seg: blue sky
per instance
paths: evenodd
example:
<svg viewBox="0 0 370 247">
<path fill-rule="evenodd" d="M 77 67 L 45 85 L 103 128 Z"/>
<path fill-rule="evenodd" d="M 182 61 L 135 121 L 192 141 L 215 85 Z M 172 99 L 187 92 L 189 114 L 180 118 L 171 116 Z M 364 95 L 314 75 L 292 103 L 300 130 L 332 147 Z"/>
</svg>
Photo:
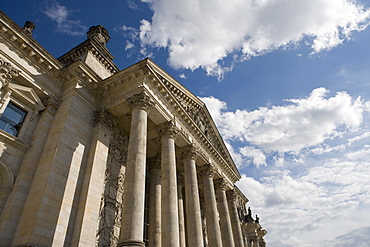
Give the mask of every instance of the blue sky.
<svg viewBox="0 0 370 247">
<path fill-rule="evenodd" d="M 269 246 L 368 246 L 370 239 L 370 134 L 369 126 L 370 96 L 370 0 L 312 0 L 308 1 L 286 0 L 233 0 L 229 1 L 205 0 L 147 0 L 143 1 L 123 0 L 101 1 L 25 1 L 15 0 L 1 4 L 1 9 L 17 23 L 22 26 L 27 19 L 35 22 L 34 38 L 57 58 L 84 40 L 89 26 L 101 24 L 107 28 L 112 38 L 107 46 L 115 57 L 115 62 L 121 70 L 146 57 L 150 57 L 160 66 L 206 103 L 242 174 L 242 178 L 238 185 L 250 200 L 253 213 L 259 214 L 261 223 L 268 232 L 266 239 Z"/>
</svg>

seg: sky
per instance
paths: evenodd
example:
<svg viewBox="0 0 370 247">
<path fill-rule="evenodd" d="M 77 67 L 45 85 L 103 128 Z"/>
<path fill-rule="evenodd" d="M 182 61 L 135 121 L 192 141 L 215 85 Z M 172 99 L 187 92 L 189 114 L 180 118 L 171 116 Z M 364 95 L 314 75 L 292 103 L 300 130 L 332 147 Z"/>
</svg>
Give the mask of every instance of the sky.
<svg viewBox="0 0 370 247">
<path fill-rule="evenodd" d="M 149 57 L 198 97 L 205 102 L 243 177 L 237 184 L 250 201 L 247 205 L 251 207 L 253 214 L 259 215 L 261 225 L 267 230 L 266 241 L 269 247 L 292 246 L 370 246 L 370 94 L 370 0 L 186 0 L 158 0 L 64 1 L 40 0 L 30 1 L 14 0 L 1 3 L 1 10 L 21 26 L 29 19 L 36 24 L 33 37 L 53 55 L 59 57 L 84 40 L 89 27 L 100 24 L 107 28 L 111 37 L 107 47 L 115 57 L 114 61 L 119 68 L 123 69 L 145 58 Z"/>
</svg>

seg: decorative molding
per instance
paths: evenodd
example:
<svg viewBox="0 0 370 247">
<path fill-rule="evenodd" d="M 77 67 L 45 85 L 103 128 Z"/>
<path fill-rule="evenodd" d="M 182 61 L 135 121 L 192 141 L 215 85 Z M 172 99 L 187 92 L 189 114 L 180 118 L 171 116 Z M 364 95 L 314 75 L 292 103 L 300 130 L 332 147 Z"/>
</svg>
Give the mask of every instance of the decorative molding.
<svg viewBox="0 0 370 247">
<path fill-rule="evenodd" d="M 44 104 L 47 110 L 51 111 L 51 113 L 55 114 L 59 107 L 61 103 L 61 100 L 56 97 L 55 95 L 52 95 L 47 98 L 43 100 L 43 104 Z"/>
<path fill-rule="evenodd" d="M 143 90 L 142 92 L 135 94 L 131 97 L 127 99 L 127 101 L 131 108 L 139 108 L 144 110 L 147 112 L 149 112 L 155 106 L 155 102 L 153 101 L 151 97 L 149 97 Z"/>
<path fill-rule="evenodd" d="M 0 58 L 0 89 L 4 88 L 6 86 L 10 83 L 12 79 L 18 76 L 19 76 L 20 71 L 17 70 L 12 67 L 10 63 L 3 61 Z"/>
<path fill-rule="evenodd" d="M 94 112 L 94 121 L 95 125 L 99 123 L 100 123 L 111 129 L 116 125 L 116 121 L 115 121 L 113 116 L 107 111 L 103 109 L 100 109 Z"/>
<path fill-rule="evenodd" d="M 23 30 L 26 31 L 27 34 L 31 35 L 33 34 L 33 30 L 34 30 L 36 26 L 35 25 L 32 21 L 26 21 L 23 27 Z"/>
<path fill-rule="evenodd" d="M 92 26 L 90 27 L 88 32 L 87 33 L 87 38 L 96 40 L 105 46 L 110 39 L 109 33 L 102 25 L 98 25 L 96 26 Z"/>
<path fill-rule="evenodd" d="M 101 203 L 99 221 L 99 227 L 97 235 L 97 247 L 112 246 L 117 246 L 118 242 L 121 225 L 121 219 L 124 189 L 125 171 L 126 160 L 127 156 L 128 138 L 117 130 L 114 130 L 110 141 L 107 165 L 105 172 L 104 188 L 104 192 L 101 199 Z"/>
</svg>

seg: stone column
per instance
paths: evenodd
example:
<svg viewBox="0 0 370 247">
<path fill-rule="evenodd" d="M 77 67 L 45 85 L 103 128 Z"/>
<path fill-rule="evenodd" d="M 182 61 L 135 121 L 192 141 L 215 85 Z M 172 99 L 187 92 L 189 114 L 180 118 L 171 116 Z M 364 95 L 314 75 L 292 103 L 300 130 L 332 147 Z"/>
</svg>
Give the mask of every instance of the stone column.
<svg viewBox="0 0 370 247">
<path fill-rule="evenodd" d="M 226 192 L 228 200 L 228 205 L 230 213 L 230 217 L 232 225 L 233 234 L 235 246 L 242 246 L 244 245 L 242 233 L 241 228 L 240 221 L 236 205 L 236 194 L 235 190 L 230 190 Z"/>
<path fill-rule="evenodd" d="M 133 95 L 128 101 L 132 109 L 132 116 L 126 168 L 125 182 L 124 186 L 125 190 L 122 213 L 122 224 L 119 243 L 118 246 L 144 246 L 143 238 L 144 220 L 145 183 L 146 163 L 147 128 L 147 118 L 149 110 L 154 106 L 154 102 L 144 92 Z"/>
<path fill-rule="evenodd" d="M 226 183 L 223 178 L 215 180 L 215 184 L 217 197 L 218 207 L 220 218 L 220 223 L 222 239 L 223 246 L 231 247 L 235 247 L 234 242 L 231 223 L 229 211 L 227 203 L 225 188 L 226 190 Z"/>
<path fill-rule="evenodd" d="M 149 161 L 150 185 L 149 193 L 150 197 L 149 202 L 149 219 L 148 240 L 149 240 L 148 245 L 150 247 L 161 247 L 161 176 L 160 157 L 155 157 Z"/>
<path fill-rule="evenodd" d="M 162 210 L 161 214 L 162 218 L 162 247 L 176 247 L 180 245 L 179 232 L 178 201 L 177 192 L 177 178 L 176 167 L 175 144 L 175 136 L 179 131 L 171 120 L 161 126 L 159 133 L 161 136 L 161 178 L 162 194 L 161 196 Z"/>
<path fill-rule="evenodd" d="M 180 243 L 180 247 L 186 247 L 186 241 L 185 226 L 184 209 L 183 190 L 184 179 L 182 175 L 178 175 L 178 202 L 179 220 L 179 225 Z"/>
<path fill-rule="evenodd" d="M 205 207 L 206 211 L 206 217 L 208 236 L 209 246 L 216 247 L 222 247 L 222 240 L 219 222 L 215 192 L 214 187 L 213 178 L 215 171 L 209 165 L 203 169 L 200 174 L 202 179 L 204 190 Z"/>
<path fill-rule="evenodd" d="M 188 238 L 187 242 L 188 246 L 204 246 L 203 240 L 202 227 L 200 206 L 199 195 L 196 166 L 195 160 L 199 153 L 199 150 L 196 149 L 194 145 L 189 145 L 183 152 L 184 165 L 185 191 L 186 201 L 187 227 L 187 234 Z"/>
</svg>

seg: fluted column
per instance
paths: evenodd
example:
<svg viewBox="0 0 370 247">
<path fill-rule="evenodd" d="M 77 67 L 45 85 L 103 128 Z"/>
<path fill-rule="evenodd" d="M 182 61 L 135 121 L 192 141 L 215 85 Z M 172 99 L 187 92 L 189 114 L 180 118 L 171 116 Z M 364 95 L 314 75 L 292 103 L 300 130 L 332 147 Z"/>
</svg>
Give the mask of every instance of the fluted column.
<svg viewBox="0 0 370 247">
<path fill-rule="evenodd" d="M 234 240 L 235 246 L 244 246 L 243 238 L 241 228 L 240 221 L 236 205 L 236 194 L 235 190 L 230 190 L 226 192 L 228 200 L 228 204 L 232 226 Z"/>
<path fill-rule="evenodd" d="M 206 214 L 207 229 L 208 235 L 209 246 L 216 247 L 222 247 L 222 240 L 217 208 L 213 179 L 215 172 L 209 165 L 203 169 L 200 174 L 203 183 L 205 204 Z"/>
<path fill-rule="evenodd" d="M 221 229 L 222 241 L 223 246 L 231 247 L 235 247 L 234 242 L 231 223 L 229 211 L 227 203 L 225 188 L 226 190 L 226 184 L 223 178 L 215 180 L 215 184 L 217 197 L 218 207 L 220 218 L 220 225 Z"/>
<path fill-rule="evenodd" d="M 203 246 L 203 240 L 202 227 L 200 207 L 199 195 L 196 166 L 195 160 L 199 153 L 199 152 L 193 145 L 189 145 L 183 152 L 184 165 L 185 191 L 186 200 L 187 228 L 187 234 L 188 238 L 187 241 L 188 246 Z"/>
<path fill-rule="evenodd" d="M 159 131 L 161 138 L 161 182 L 162 192 L 161 196 L 162 210 L 161 214 L 162 216 L 162 247 L 176 247 L 180 245 L 179 232 L 178 203 L 177 190 L 176 156 L 175 155 L 175 137 L 179 130 L 176 127 L 174 123 L 171 121 L 162 125 Z"/>
<path fill-rule="evenodd" d="M 149 207 L 149 219 L 148 240 L 149 238 L 148 247 L 161 247 L 161 182 L 160 157 L 155 157 L 149 161 L 150 183 L 149 196 L 150 194 Z"/>
<path fill-rule="evenodd" d="M 179 225 L 180 243 L 180 247 L 186 247 L 186 240 L 185 227 L 184 208 L 183 192 L 183 188 L 184 180 L 183 175 L 178 175 L 178 202 L 179 220 Z"/>
<path fill-rule="evenodd" d="M 132 109 L 132 116 L 126 168 L 125 183 L 124 187 L 125 189 L 122 214 L 122 224 L 120 238 L 118 246 L 144 246 L 143 238 L 144 220 L 145 183 L 146 161 L 147 128 L 147 118 L 149 110 L 154 106 L 154 102 L 144 92 L 132 96 L 128 101 Z"/>
</svg>

